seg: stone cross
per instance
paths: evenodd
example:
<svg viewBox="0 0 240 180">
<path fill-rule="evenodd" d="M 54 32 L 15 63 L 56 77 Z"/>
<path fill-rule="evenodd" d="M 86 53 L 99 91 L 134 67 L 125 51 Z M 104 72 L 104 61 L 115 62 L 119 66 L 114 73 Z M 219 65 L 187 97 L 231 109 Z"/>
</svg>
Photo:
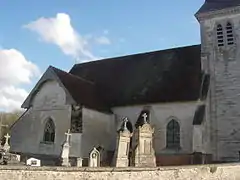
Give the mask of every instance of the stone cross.
<svg viewBox="0 0 240 180">
<path fill-rule="evenodd" d="M 8 143 L 10 136 L 7 132 L 7 135 L 3 136 L 6 138 L 5 144 L 9 144 Z"/>
<path fill-rule="evenodd" d="M 68 130 L 65 134 L 67 137 L 65 143 L 63 145 L 61 155 L 62 162 L 62 166 L 71 166 L 69 162 L 69 155 L 70 151 L 69 138 L 71 136 L 70 129 L 68 129 Z"/>
<path fill-rule="evenodd" d="M 148 117 L 146 113 L 145 112 L 142 116 L 145 124 L 147 123 L 147 117 Z"/>
<path fill-rule="evenodd" d="M 3 136 L 6 138 L 5 143 L 3 147 L 3 149 L 6 151 L 4 152 L 9 152 L 10 148 L 10 144 L 9 146 L 8 141 L 10 137 L 8 133 L 6 134 L 8 135 Z"/>
<path fill-rule="evenodd" d="M 123 124 L 124 122 L 123 126 L 123 129 L 126 130 L 128 130 L 127 127 L 128 118 L 127 117 L 123 119 Z"/>
<path fill-rule="evenodd" d="M 73 135 L 70 133 L 70 129 L 68 129 L 68 130 L 65 134 L 67 138 L 66 137 L 66 142 L 70 143 L 69 142 L 70 135 L 71 136 Z"/>
</svg>

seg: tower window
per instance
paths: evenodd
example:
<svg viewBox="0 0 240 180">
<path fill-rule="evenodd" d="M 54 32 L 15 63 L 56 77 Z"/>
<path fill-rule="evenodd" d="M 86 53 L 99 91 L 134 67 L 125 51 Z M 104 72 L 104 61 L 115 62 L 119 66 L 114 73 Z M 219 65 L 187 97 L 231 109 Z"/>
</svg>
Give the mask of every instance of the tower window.
<svg viewBox="0 0 240 180">
<path fill-rule="evenodd" d="M 218 24 L 217 27 L 217 41 L 218 47 L 220 47 L 224 46 L 224 41 L 223 30 L 222 25 Z"/>
<path fill-rule="evenodd" d="M 232 24 L 228 22 L 226 26 L 226 33 L 227 39 L 226 37 L 227 41 L 228 46 L 229 45 L 233 45 L 234 43 L 233 29 Z"/>
</svg>

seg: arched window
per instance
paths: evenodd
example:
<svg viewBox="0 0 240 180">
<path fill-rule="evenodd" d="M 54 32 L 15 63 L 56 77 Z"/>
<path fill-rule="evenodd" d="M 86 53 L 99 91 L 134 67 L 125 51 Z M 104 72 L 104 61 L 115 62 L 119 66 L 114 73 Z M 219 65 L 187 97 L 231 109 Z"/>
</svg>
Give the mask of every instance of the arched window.
<svg viewBox="0 0 240 180">
<path fill-rule="evenodd" d="M 180 148 L 180 128 L 179 124 L 176 120 L 172 120 L 168 123 L 167 128 L 167 138 L 166 136 L 167 142 L 167 148 Z"/>
<path fill-rule="evenodd" d="M 228 22 L 226 26 L 226 33 L 227 39 L 226 37 L 227 41 L 228 46 L 229 45 L 233 45 L 234 43 L 233 29 L 232 24 Z"/>
<path fill-rule="evenodd" d="M 218 47 L 220 47 L 224 46 L 224 38 L 222 25 L 218 24 L 217 27 L 217 41 Z"/>
<path fill-rule="evenodd" d="M 48 119 L 45 126 L 44 133 L 43 141 L 46 142 L 54 142 L 55 138 L 55 127 L 54 123 L 52 119 Z"/>
</svg>

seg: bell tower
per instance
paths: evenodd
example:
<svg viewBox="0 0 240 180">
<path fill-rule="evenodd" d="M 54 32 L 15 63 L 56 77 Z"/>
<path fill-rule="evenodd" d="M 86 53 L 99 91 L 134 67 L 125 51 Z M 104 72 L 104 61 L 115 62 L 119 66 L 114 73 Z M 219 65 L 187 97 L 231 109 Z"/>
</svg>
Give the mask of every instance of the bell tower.
<svg viewBox="0 0 240 180">
<path fill-rule="evenodd" d="M 207 148 L 209 152 L 213 155 L 213 160 L 224 162 L 231 162 L 239 160 L 240 142 L 240 46 L 239 36 L 240 34 L 240 0 L 207 0 L 195 15 L 200 24 L 201 40 L 201 58 L 202 70 L 204 74 L 209 75 L 210 79 L 210 83 L 205 101 L 206 107 L 206 117 L 207 127 L 209 131 L 209 144 Z"/>
</svg>

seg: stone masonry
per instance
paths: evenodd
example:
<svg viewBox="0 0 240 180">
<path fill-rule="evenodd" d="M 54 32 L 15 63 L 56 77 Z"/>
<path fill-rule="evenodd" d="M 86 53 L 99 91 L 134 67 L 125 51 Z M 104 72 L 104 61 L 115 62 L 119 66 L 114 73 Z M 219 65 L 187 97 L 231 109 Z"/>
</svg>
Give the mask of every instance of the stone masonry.
<svg viewBox="0 0 240 180">
<path fill-rule="evenodd" d="M 240 164 L 226 164 L 224 165 L 212 165 L 190 166 L 173 167 L 165 168 L 133 168 L 129 167 L 127 168 L 80 168 L 48 167 L 28 167 L 20 166 L 22 167 L 10 166 L 0 166 L 0 179 L 3 180 L 53 180 L 66 180 L 70 179 L 93 180 L 99 179 L 104 180 L 110 180 L 108 179 L 121 180 L 143 180 L 141 179 L 148 180 L 193 180 L 191 179 L 198 180 L 229 180 L 240 179 Z"/>
<path fill-rule="evenodd" d="M 213 12 L 207 15 L 199 15 L 198 18 L 200 23 L 201 29 L 202 59 L 202 68 L 204 72 L 210 74 L 211 77 L 210 90 L 207 101 L 207 121 L 209 130 L 211 133 L 210 140 L 211 144 L 208 152 L 214 155 L 214 160 L 221 161 L 239 161 L 240 141 L 240 120 L 239 122 L 240 114 L 240 62 L 239 60 L 240 56 L 239 42 L 240 29 L 240 7 L 235 7 L 235 8 L 223 10 L 217 12 Z M 225 46 L 220 48 L 217 46 L 216 33 L 216 25 L 221 24 L 224 29 L 229 21 L 232 24 L 235 37 L 235 44 L 230 46 Z"/>
</svg>

